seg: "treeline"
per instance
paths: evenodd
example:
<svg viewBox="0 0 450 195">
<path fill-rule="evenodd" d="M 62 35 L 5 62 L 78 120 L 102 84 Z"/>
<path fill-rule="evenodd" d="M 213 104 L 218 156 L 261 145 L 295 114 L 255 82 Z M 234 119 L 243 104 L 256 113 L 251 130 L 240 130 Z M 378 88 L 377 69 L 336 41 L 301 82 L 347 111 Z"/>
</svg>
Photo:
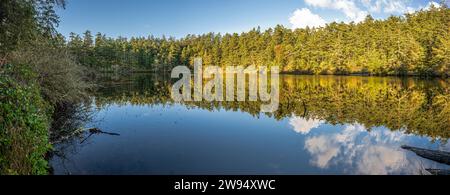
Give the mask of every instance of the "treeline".
<svg viewBox="0 0 450 195">
<path fill-rule="evenodd" d="M 109 38 L 99 32 L 94 37 L 89 30 L 81 36 L 72 33 L 69 38 L 68 46 L 82 64 L 102 70 L 113 70 L 118 69 L 131 70 L 168 70 L 175 65 L 192 65 L 194 57 L 202 57 L 205 65 L 218 65 L 222 66 L 237 65 L 265 65 L 269 66 L 278 65 L 283 72 L 311 74 L 351 74 L 388 75 L 411 75 L 448 76 L 450 64 L 450 10 L 444 2 L 440 7 L 433 7 L 402 16 L 392 16 L 384 20 L 376 20 L 369 16 L 362 23 L 332 23 L 323 28 L 290 29 L 280 26 L 263 31 L 258 28 L 241 34 L 220 34 L 210 33 L 202 35 L 189 35 L 180 39 L 161 37 L 115 38 Z"/>
</svg>

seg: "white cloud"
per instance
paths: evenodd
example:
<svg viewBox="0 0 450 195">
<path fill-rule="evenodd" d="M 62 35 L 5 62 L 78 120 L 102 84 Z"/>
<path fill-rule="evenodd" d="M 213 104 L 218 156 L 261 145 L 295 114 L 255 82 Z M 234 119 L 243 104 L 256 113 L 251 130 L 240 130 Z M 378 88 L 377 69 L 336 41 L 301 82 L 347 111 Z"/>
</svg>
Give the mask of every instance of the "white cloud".
<svg viewBox="0 0 450 195">
<path fill-rule="evenodd" d="M 292 15 L 289 19 L 289 21 L 291 24 L 293 29 L 300 28 L 306 28 L 307 26 L 312 27 L 322 27 L 326 25 L 326 21 L 318 15 L 312 13 L 309 9 L 305 8 L 301 8 L 303 9 L 297 9 Z"/>
<path fill-rule="evenodd" d="M 423 9 L 429 9 L 433 4 L 435 7 L 439 7 L 439 4 L 431 0 L 427 5 L 413 5 L 413 0 L 304 0 L 305 4 L 311 7 L 324 9 L 335 10 L 341 12 L 345 15 L 348 20 L 348 22 L 353 21 L 358 23 L 364 20 L 368 14 L 397 14 L 412 13 L 418 10 Z"/>
<path fill-rule="evenodd" d="M 409 3 L 409 0 L 361 0 L 361 1 L 364 6 L 364 7 L 368 8 L 370 12 L 379 13 L 381 12 L 386 13 L 404 13 L 408 11 L 408 9 L 412 9 L 406 5 Z"/>
<path fill-rule="evenodd" d="M 292 119 L 291 117 L 289 124 L 293 127 L 295 132 L 306 135 L 307 134 L 313 129 L 318 128 L 322 123 L 323 125 L 323 121 L 315 119 L 307 119 L 299 117 L 293 117 Z"/>
<path fill-rule="evenodd" d="M 380 12 L 382 8 L 382 2 L 384 1 L 374 0 L 376 1 L 372 0 L 361 0 L 362 5 L 368 9 L 370 10 L 368 11 L 375 12 Z"/>
<path fill-rule="evenodd" d="M 406 11 L 406 7 L 407 7 L 404 1 L 400 0 L 391 0 L 390 2 L 389 0 L 387 4 L 386 1 L 382 1 L 386 3 L 385 4 L 384 12 L 389 13 L 404 13 Z"/>
<path fill-rule="evenodd" d="M 412 7 L 411 2 L 413 1 L 409 0 L 360 0 L 362 5 L 370 11 L 370 12 L 375 13 L 399 14 L 410 13 L 422 9 L 429 9 L 433 4 L 436 8 L 437 7 L 441 6 L 439 4 L 433 1 L 431 1 L 425 6 Z"/>
<path fill-rule="evenodd" d="M 432 7 L 430 6 L 433 6 L 437 8 L 441 7 L 440 6 L 440 4 L 436 2 L 432 1 L 431 2 L 430 1 L 424 9 L 427 10 L 428 10 Z"/>
<path fill-rule="evenodd" d="M 409 7 L 406 8 L 406 13 L 412 14 L 413 13 L 416 11 L 417 11 L 417 9 L 412 7 L 407 6 Z"/>
<path fill-rule="evenodd" d="M 360 9 L 356 4 L 355 0 L 305 0 L 306 4 L 311 6 L 316 7 L 328 9 L 338 10 L 342 12 L 346 15 L 346 17 L 352 21 L 359 22 L 363 21 L 368 14 L 368 12 Z"/>
<path fill-rule="evenodd" d="M 324 8 L 328 7 L 332 7 L 333 1 L 334 0 L 305 0 L 305 3 L 312 6 L 316 7 L 320 7 Z"/>
</svg>

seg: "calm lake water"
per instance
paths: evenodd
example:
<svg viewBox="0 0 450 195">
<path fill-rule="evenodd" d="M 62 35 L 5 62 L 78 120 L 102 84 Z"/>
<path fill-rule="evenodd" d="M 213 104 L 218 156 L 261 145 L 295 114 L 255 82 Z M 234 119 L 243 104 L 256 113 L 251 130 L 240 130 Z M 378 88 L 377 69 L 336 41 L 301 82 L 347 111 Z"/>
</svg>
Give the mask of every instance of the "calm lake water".
<svg viewBox="0 0 450 195">
<path fill-rule="evenodd" d="M 450 167 L 421 158 L 410 152 L 400 148 L 405 145 L 437 150 L 450 151 L 450 145 L 447 141 L 450 136 L 450 80 L 429 80 L 390 78 L 320 76 L 280 76 L 280 109 L 273 114 L 259 113 L 261 102 L 195 102 L 173 103 L 170 94 L 171 84 L 174 80 L 165 79 L 162 75 L 146 74 L 138 74 L 124 77 L 109 75 L 101 83 L 103 87 L 96 92 L 91 108 L 93 116 L 84 126 L 98 128 L 106 132 L 120 135 L 86 133 L 57 145 L 58 155 L 54 155 L 51 162 L 55 174 L 151 174 L 163 175 L 184 174 L 287 174 L 291 175 L 306 174 L 422 174 L 422 170 L 426 168 L 450 169 Z"/>
</svg>

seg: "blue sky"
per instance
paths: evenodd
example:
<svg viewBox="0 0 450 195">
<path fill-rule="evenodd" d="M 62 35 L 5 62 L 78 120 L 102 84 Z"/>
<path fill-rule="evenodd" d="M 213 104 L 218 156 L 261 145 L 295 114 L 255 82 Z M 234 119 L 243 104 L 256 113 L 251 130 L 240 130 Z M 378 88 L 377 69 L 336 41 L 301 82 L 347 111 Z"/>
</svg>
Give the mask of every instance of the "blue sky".
<svg viewBox="0 0 450 195">
<path fill-rule="evenodd" d="M 200 34 L 211 32 L 229 33 L 247 31 L 255 27 L 259 26 L 263 29 L 280 24 L 292 28 L 311 26 L 322 26 L 326 23 L 334 21 L 360 21 L 366 14 L 370 14 L 377 18 L 384 18 L 392 14 L 397 15 L 402 13 L 428 7 L 432 1 L 422 0 L 68 0 L 68 4 L 65 10 L 58 10 L 61 20 L 59 31 L 66 36 L 72 31 L 79 34 L 90 29 L 93 33 L 100 32 L 112 37 L 123 36 L 127 37 L 152 35 L 159 36 L 165 35 L 179 38 L 189 34 Z"/>
</svg>

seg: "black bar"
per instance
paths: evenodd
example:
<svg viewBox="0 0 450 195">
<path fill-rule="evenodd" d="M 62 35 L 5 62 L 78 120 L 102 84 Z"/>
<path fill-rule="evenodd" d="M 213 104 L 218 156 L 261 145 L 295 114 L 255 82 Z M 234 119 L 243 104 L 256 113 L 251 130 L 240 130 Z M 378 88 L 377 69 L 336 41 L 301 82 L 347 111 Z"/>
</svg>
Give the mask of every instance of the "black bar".
<svg viewBox="0 0 450 195">
<path fill-rule="evenodd" d="M 194 192 L 199 193 L 222 193 L 265 193 L 298 192 L 297 194 L 314 195 L 317 193 L 355 193 L 359 194 L 376 193 L 380 194 L 397 192 L 404 194 L 408 192 L 430 194 L 440 192 L 438 191 L 448 192 L 449 177 L 445 176 L 2 176 L 0 179 L 0 186 L 6 192 L 7 188 L 11 187 L 15 192 L 23 190 L 29 190 L 33 191 L 38 189 L 59 192 L 64 194 L 67 193 L 83 194 L 96 191 L 103 193 L 107 192 L 128 194 L 132 193 L 147 194 L 152 194 L 152 192 L 177 193 L 190 193 Z M 231 189 L 227 188 L 221 189 L 219 187 L 221 180 L 226 181 L 248 181 L 251 188 Z M 176 182 L 208 182 L 208 187 L 206 190 L 202 189 L 176 189 Z M 257 181 L 273 181 L 271 186 L 272 188 L 259 189 L 254 187 L 251 182 Z M 15 188 L 18 184 L 23 187 Z M 54 190 L 57 188 L 62 190 Z"/>
</svg>

